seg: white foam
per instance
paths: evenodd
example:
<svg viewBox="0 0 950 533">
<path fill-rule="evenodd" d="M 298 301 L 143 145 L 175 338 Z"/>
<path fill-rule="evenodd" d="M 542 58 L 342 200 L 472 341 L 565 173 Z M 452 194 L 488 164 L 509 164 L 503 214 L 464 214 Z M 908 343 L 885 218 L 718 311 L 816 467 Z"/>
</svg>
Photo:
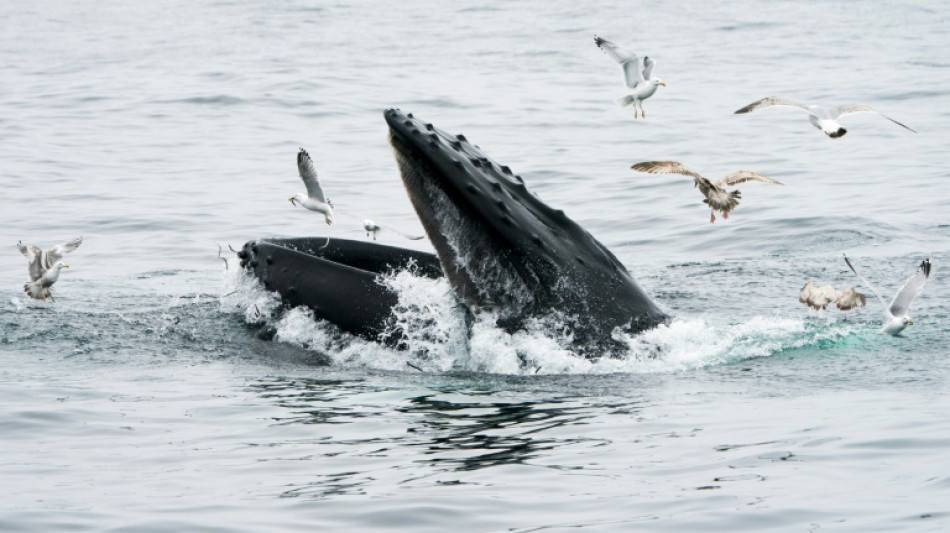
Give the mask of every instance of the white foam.
<svg viewBox="0 0 950 533">
<path fill-rule="evenodd" d="M 241 311 L 247 323 L 257 323 L 266 322 L 277 313 L 281 305 L 280 297 L 276 291 L 270 292 L 265 290 L 263 286 L 258 280 L 241 269 L 222 271 L 223 286 L 219 300 L 221 309 L 227 311 Z"/>
<path fill-rule="evenodd" d="M 397 293 L 399 300 L 393 311 L 396 318 L 392 330 L 401 332 L 408 354 L 401 355 L 404 359 L 408 355 L 416 365 L 422 368 L 447 371 L 457 367 L 456 362 L 469 351 L 465 312 L 456 298 L 447 280 L 443 278 L 435 280 L 414 275 L 409 271 L 402 271 L 383 278 L 382 283 Z"/>
<path fill-rule="evenodd" d="M 14 312 L 20 312 L 26 308 L 26 303 L 19 298 L 13 296 L 10 300 L 11 306 L 12 304 Z"/>
<path fill-rule="evenodd" d="M 847 326 L 824 325 L 810 326 L 803 317 L 757 316 L 735 323 L 714 323 L 703 317 L 684 317 L 636 335 L 616 334 L 614 338 L 627 347 L 625 356 L 590 360 L 567 349 L 567 334 L 553 335 L 549 320 L 530 320 L 524 329 L 510 333 L 496 325 L 496 316 L 483 312 L 469 318 L 445 279 L 428 279 L 404 271 L 384 278 L 380 281 L 399 295 L 399 302 L 394 309 L 395 320 L 392 331 L 402 331 L 403 339 L 398 349 L 343 333 L 326 321 L 316 320 L 311 310 L 301 307 L 281 312 L 279 298 L 275 292 L 267 292 L 255 278 L 242 272 L 226 276 L 222 308 L 241 311 L 249 323 L 264 323 L 276 329 L 275 341 L 290 343 L 326 355 L 336 365 L 412 372 L 410 366 L 429 372 L 465 371 L 513 375 L 524 374 L 586 374 L 674 372 L 762 357 L 846 335 L 849 331 Z"/>
</svg>

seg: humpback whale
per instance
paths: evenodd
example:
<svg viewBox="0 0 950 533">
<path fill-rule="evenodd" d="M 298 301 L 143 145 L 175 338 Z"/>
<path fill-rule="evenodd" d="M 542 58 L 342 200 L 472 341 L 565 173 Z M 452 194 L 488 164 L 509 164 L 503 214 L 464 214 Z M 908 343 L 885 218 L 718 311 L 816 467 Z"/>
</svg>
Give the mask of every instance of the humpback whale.
<svg viewBox="0 0 950 533">
<path fill-rule="evenodd" d="M 564 334 L 572 350 L 595 358 L 618 346 L 617 332 L 637 333 L 665 322 L 670 318 L 643 291 L 620 261 L 602 244 L 560 210 L 552 208 L 527 189 L 523 178 L 491 159 L 462 135 L 453 135 L 396 108 L 383 112 L 389 128 L 389 139 L 406 192 L 437 254 L 431 254 L 367 242 L 333 239 L 325 249 L 321 238 L 262 239 L 246 243 L 239 255 L 243 266 L 259 279 L 268 290 L 277 291 L 288 306 L 306 305 L 318 317 L 332 322 L 347 332 L 390 343 L 398 343 L 398 333 L 388 328 L 398 296 L 378 281 L 380 275 L 407 268 L 429 277 L 445 276 L 460 301 L 472 312 L 491 312 L 501 327 L 514 332 L 530 323 Z"/>
</svg>

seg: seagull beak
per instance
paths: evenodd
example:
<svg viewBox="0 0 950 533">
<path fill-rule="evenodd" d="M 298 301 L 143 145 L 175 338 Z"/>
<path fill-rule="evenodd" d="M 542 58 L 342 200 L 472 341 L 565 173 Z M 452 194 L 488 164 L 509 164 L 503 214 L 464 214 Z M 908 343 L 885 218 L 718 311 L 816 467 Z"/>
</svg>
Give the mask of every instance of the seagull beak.
<svg viewBox="0 0 950 533">
<path fill-rule="evenodd" d="M 912 319 L 908 318 L 907 320 L 907 324 L 909 325 L 913 325 L 914 323 L 914 321 Z"/>
<path fill-rule="evenodd" d="M 295 206 L 295 198 L 293 197 L 291 197 L 287 199 L 291 204 Z"/>
<path fill-rule="evenodd" d="M 69 265 L 64 263 L 62 266 L 65 268 L 70 268 L 70 266 Z"/>
<path fill-rule="evenodd" d="M 660 85 L 666 87 L 667 85 L 664 81 L 660 81 Z"/>
</svg>

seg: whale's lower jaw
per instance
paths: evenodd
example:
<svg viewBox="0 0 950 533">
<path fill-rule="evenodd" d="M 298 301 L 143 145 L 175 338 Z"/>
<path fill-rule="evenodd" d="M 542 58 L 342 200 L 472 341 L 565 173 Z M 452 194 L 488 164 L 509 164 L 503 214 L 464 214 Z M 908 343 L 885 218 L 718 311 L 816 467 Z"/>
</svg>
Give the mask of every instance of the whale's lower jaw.
<svg viewBox="0 0 950 533">
<path fill-rule="evenodd" d="M 389 344 L 397 344 L 401 339 L 400 331 L 393 329 L 393 308 L 399 303 L 399 295 L 379 280 L 383 276 L 407 269 L 419 275 L 434 278 L 442 276 L 438 258 L 432 254 L 378 244 L 373 242 L 321 237 L 299 237 L 295 238 L 264 238 L 247 242 L 238 253 L 242 268 L 256 277 L 267 291 L 277 292 L 286 307 L 304 306 L 310 309 L 315 317 L 332 323 L 345 332 Z"/>
</svg>

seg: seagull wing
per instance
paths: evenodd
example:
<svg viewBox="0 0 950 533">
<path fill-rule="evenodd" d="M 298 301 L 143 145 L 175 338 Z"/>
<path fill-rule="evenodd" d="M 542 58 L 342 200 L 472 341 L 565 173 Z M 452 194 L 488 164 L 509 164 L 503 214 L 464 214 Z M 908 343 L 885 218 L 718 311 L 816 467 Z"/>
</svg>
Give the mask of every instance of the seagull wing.
<svg viewBox="0 0 950 533">
<path fill-rule="evenodd" d="M 719 187 L 730 186 L 749 181 L 758 181 L 771 184 L 784 185 L 783 183 L 751 171 L 738 171 L 728 175 L 716 182 Z"/>
<path fill-rule="evenodd" d="M 61 244 L 52 246 L 46 250 L 45 268 L 51 268 L 53 264 L 62 259 L 65 254 L 73 251 L 79 247 L 82 242 L 83 237 L 80 237 Z"/>
<path fill-rule="evenodd" d="M 834 118 L 836 118 L 847 115 L 865 112 L 875 113 L 908 130 L 916 133 L 916 131 L 902 123 L 895 120 L 877 111 L 870 106 L 863 104 L 848 104 L 844 105 L 841 105 L 833 109 Z"/>
<path fill-rule="evenodd" d="M 865 307 L 866 303 L 866 297 L 864 294 L 857 292 L 854 287 L 837 291 L 834 301 L 838 309 L 842 311 L 847 311 L 856 308 Z"/>
<path fill-rule="evenodd" d="M 35 281 L 41 278 L 49 267 L 44 266 L 42 250 L 36 246 L 27 246 L 28 268 L 31 281 Z"/>
<path fill-rule="evenodd" d="M 649 161 L 634 164 L 631 168 L 638 171 L 656 174 L 669 174 L 673 173 L 686 175 L 698 179 L 706 179 L 682 163 L 671 161 Z"/>
<path fill-rule="evenodd" d="M 799 301 L 804 304 L 816 310 L 822 309 L 826 309 L 828 304 L 835 300 L 836 292 L 834 288 L 830 285 L 820 286 L 811 282 L 807 282 L 803 287 L 800 293 Z"/>
<path fill-rule="evenodd" d="M 881 303 L 886 310 L 888 307 L 878 291 L 860 274 L 856 270 L 845 254 L 844 259 L 849 268 L 858 276 L 861 280 L 874 294 Z"/>
<path fill-rule="evenodd" d="M 306 187 L 308 196 L 313 199 L 326 203 L 326 200 L 319 181 L 318 176 L 311 158 L 306 150 L 301 148 L 297 155 L 297 163 L 299 174 Z"/>
<path fill-rule="evenodd" d="M 643 75 L 645 68 L 641 63 L 636 53 L 630 51 L 620 47 L 610 41 L 606 40 L 595 35 L 594 38 L 595 44 L 608 56 L 620 64 L 624 71 L 626 85 L 630 88 L 635 88 L 640 82 L 644 81 Z M 652 71 L 652 64 L 649 69 Z"/>
<path fill-rule="evenodd" d="M 744 114 L 762 108 L 774 106 L 783 106 L 799 108 L 811 114 L 811 110 L 806 105 L 779 97 L 771 96 L 773 97 L 767 97 L 752 103 L 736 111 L 735 114 Z"/>
<path fill-rule="evenodd" d="M 812 306 L 811 302 L 814 294 L 818 287 L 815 283 L 809 281 L 804 285 L 800 291 L 799 302 L 810 307 Z"/>
<path fill-rule="evenodd" d="M 410 235 L 394 229 L 387 226 L 382 227 L 383 230 L 400 236 L 408 240 L 420 240 L 425 237 L 421 235 Z"/>
<path fill-rule="evenodd" d="M 931 268 L 931 264 L 928 258 L 921 263 L 919 268 L 915 274 L 905 283 L 897 293 L 891 303 L 889 310 L 892 315 L 896 317 L 903 317 L 907 312 L 911 303 L 928 280 Z"/>
<path fill-rule="evenodd" d="M 655 66 L 655 61 L 648 56 L 643 57 L 643 67 L 642 71 L 643 79 L 647 80 L 651 79 L 652 73 Z"/>
<path fill-rule="evenodd" d="M 670 174 L 672 173 L 690 176 L 694 179 L 695 186 L 699 188 L 702 195 L 708 199 L 711 191 L 718 191 L 725 195 L 728 194 L 723 189 L 685 165 L 674 161 L 651 161 L 649 162 L 642 162 L 632 165 L 632 169 L 644 172 L 656 174 Z"/>
</svg>

